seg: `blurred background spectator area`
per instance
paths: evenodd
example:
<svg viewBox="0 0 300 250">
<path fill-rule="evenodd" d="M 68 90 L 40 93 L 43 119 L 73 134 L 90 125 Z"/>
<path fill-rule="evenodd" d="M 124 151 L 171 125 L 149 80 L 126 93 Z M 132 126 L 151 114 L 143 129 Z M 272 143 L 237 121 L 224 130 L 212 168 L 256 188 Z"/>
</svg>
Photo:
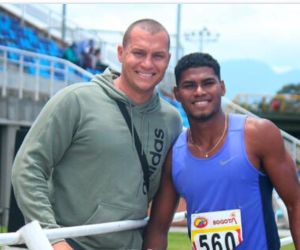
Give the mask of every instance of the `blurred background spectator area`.
<svg viewBox="0 0 300 250">
<path fill-rule="evenodd" d="M 75 40 L 57 35 L 50 33 L 51 29 L 50 27 L 39 27 L 36 22 L 29 22 L 30 18 L 25 18 L 24 12 L 22 9 L 23 16 L 18 16 L 15 12 L 8 9 L 0 4 L 0 45 L 23 50 L 65 59 L 85 69 L 93 74 L 100 73 L 109 65 L 102 62 L 101 53 L 101 42 L 96 35 L 95 38 L 91 38 L 93 34 L 88 34 L 78 36 L 79 40 Z M 43 66 L 49 66 L 48 70 L 46 67 L 40 72 L 41 76 L 46 78 L 50 76 L 50 61 L 44 58 L 39 60 L 39 64 Z M 9 60 L 19 60 L 21 56 L 17 53 L 9 52 L 7 56 Z M 25 57 L 24 62 L 36 63 L 34 58 L 30 57 Z M 35 69 L 32 67 L 27 67 L 26 70 L 28 74 L 35 74 Z M 10 7 L 20 8 L 25 5 L 12 4 Z M 39 13 L 33 6 L 29 6 L 32 12 Z M 55 67 L 62 68 L 63 66 L 58 63 L 53 66 Z M 59 73 L 54 76 L 59 78 Z"/>
</svg>

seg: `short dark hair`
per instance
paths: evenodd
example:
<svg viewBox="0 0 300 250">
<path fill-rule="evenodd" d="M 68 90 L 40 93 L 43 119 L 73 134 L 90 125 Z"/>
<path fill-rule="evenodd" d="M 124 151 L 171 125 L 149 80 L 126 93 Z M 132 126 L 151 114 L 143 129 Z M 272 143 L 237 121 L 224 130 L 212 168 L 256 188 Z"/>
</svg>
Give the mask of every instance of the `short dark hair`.
<svg viewBox="0 0 300 250">
<path fill-rule="evenodd" d="M 157 21 L 153 19 L 140 19 L 131 24 L 127 29 L 124 34 L 122 43 L 123 47 L 126 47 L 130 39 L 131 32 L 135 27 L 139 27 L 144 30 L 152 34 L 155 34 L 162 31 L 166 33 L 168 40 L 168 51 L 170 47 L 170 37 L 168 32 L 164 26 L 160 23 Z"/>
<path fill-rule="evenodd" d="M 210 54 L 197 52 L 195 53 L 188 54 L 184 56 L 178 61 L 176 66 L 175 69 L 175 74 L 176 84 L 178 87 L 181 75 L 184 71 L 190 68 L 205 67 L 209 67 L 213 69 L 216 75 L 219 79 L 220 80 L 221 79 L 220 70 L 220 66 L 217 60 L 213 58 Z"/>
</svg>

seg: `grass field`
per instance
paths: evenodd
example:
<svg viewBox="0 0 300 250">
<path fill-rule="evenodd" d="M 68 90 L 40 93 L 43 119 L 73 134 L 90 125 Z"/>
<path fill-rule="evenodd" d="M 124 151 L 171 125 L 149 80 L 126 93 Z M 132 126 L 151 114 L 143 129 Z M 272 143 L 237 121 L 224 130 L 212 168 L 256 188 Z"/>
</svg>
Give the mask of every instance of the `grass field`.
<svg viewBox="0 0 300 250">
<path fill-rule="evenodd" d="M 169 233 L 168 246 L 168 250 L 190 250 L 191 248 L 190 241 L 186 233 L 179 233 L 171 232 Z M 295 248 L 293 244 L 291 245 L 285 246 L 280 249 L 282 250 L 295 250 Z"/>
</svg>

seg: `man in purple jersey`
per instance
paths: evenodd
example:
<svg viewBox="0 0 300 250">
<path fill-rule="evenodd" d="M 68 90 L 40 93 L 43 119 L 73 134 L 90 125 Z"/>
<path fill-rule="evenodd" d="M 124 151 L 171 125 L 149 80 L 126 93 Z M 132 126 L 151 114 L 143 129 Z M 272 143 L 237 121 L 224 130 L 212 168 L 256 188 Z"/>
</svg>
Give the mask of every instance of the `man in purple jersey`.
<svg viewBox="0 0 300 250">
<path fill-rule="evenodd" d="M 167 156 L 159 189 L 153 204 L 149 223 L 145 232 L 144 249 L 158 250 L 167 248 L 167 235 L 180 195 L 186 200 L 188 226 L 194 249 L 243 249 L 276 250 L 280 248 L 280 244 L 272 207 L 272 192 L 274 187 L 284 202 L 288 211 L 290 227 L 296 249 L 300 250 L 300 186 L 297 178 L 295 164 L 286 150 L 279 130 L 273 123 L 268 120 L 233 114 L 226 115 L 221 109 L 221 99 L 225 92 L 225 83 L 221 80 L 219 63 L 208 54 L 200 53 L 192 53 L 180 59 L 175 69 L 176 85 L 174 92 L 177 100 L 180 101 L 188 117 L 190 127 L 180 135 Z"/>
</svg>

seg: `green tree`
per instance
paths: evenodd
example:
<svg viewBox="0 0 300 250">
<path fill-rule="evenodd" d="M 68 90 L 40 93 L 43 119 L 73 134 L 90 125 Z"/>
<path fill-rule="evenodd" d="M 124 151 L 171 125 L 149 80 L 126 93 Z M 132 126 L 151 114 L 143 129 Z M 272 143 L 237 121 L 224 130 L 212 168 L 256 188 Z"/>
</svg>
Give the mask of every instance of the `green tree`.
<svg viewBox="0 0 300 250">
<path fill-rule="evenodd" d="M 289 84 L 288 84 L 284 86 L 278 91 L 277 90 L 277 94 L 291 94 L 300 95 L 300 83 L 295 84 L 291 83 Z"/>
</svg>

